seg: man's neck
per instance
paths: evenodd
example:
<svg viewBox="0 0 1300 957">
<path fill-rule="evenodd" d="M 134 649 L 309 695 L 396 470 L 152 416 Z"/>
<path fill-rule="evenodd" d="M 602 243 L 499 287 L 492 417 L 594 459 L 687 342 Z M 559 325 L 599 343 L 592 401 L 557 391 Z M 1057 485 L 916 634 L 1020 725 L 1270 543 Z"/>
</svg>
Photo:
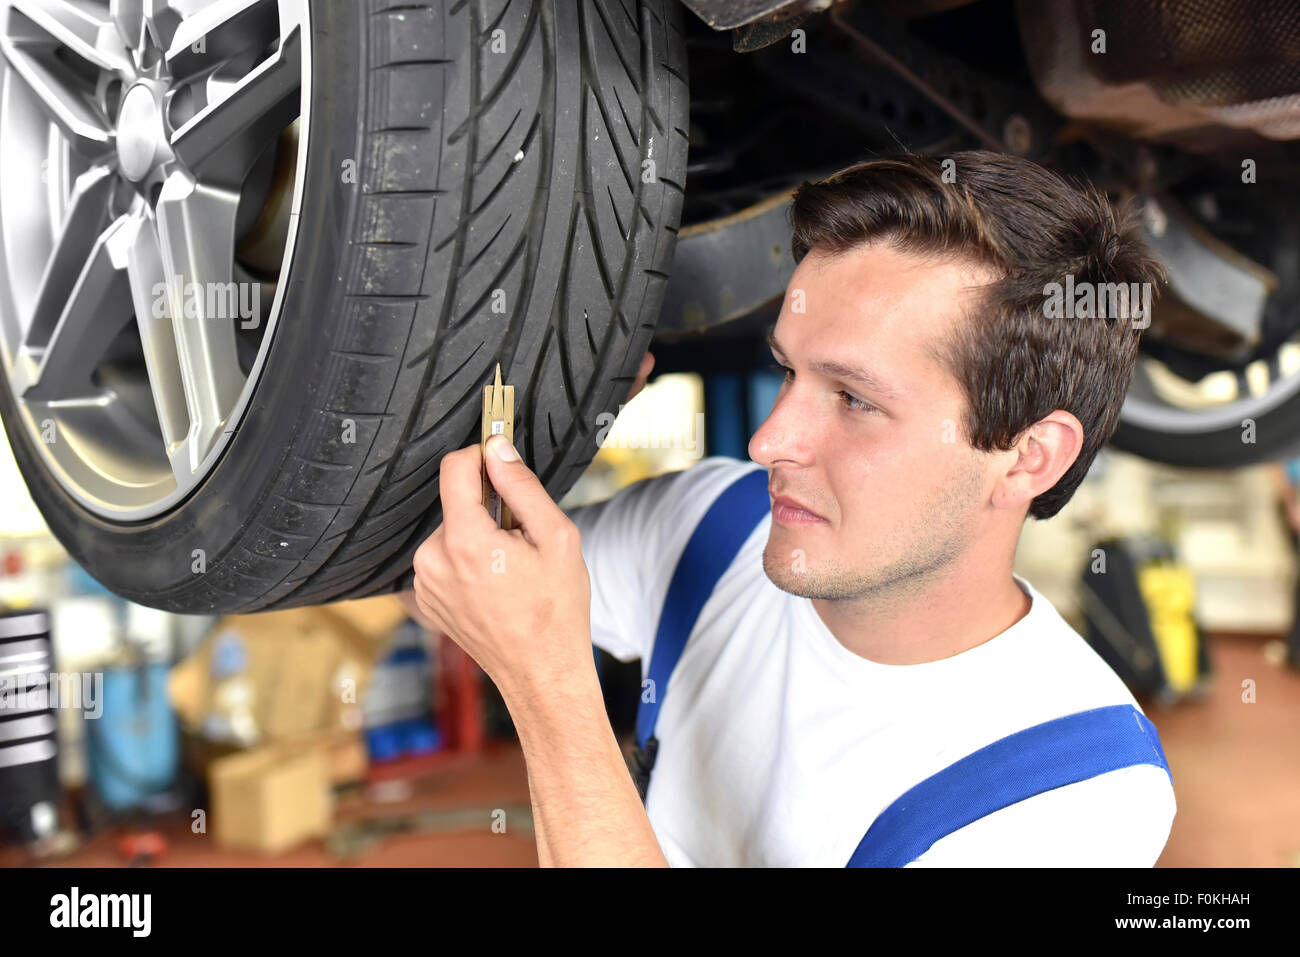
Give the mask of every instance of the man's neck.
<svg viewBox="0 0 1300 957">
<path fill-rule="evenodd" d="M 868 598 L 836 600 L 814 599 L 812 605 L 833 636 L 849 651 L 879 664 L 896 665 L 918 664 L 954 656 L 997 636 L 1026 615 L 1033 602 L 1013 579 L 1010 566 L 991 562 L 984 568 L 972 568 L 969 560 L 954 565 L 922 585 Z"/>
</svg>

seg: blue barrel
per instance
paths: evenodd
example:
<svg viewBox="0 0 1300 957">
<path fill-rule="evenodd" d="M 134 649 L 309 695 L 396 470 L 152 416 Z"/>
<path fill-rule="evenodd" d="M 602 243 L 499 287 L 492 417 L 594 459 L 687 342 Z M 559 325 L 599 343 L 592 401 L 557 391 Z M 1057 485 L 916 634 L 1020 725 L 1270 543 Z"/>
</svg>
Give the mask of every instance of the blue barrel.
<svg viewBox="0 0 1300 957">
<path fill-rule="evenodd" d="M 148 799 L 170 789 L 176 777 L 179 764 L 179 734 L 177 722 L 167 696 L 168 666 L 163 663 L 152 663 L 141 666 L 113 668 L 103 672 L 102 712 L 98 718 L 85 719 L 89 779 L 101 803 L 111 810 L 125 810 L 141 806 Z"/>
</svg>

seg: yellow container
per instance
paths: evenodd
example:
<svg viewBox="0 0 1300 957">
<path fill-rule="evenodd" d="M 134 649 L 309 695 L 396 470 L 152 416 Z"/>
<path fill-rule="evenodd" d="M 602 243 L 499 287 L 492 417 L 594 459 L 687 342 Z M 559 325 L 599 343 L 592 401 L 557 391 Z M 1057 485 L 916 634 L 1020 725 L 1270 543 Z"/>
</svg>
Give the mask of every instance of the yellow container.
<svg viewBox="0 0 1300 957">
<path fill-rule="evenodd" d="M 1197 681 L 1198 638 L 1194 615 L 1194 584 L 1190 570 L 1183 566 L 1162 562 L 1150 562 L 1138 570 L 1139 586 L 1147 606 L 1158 653 L 1170 686 L 1179 694 L 1189 691 Z"/>
</svg>

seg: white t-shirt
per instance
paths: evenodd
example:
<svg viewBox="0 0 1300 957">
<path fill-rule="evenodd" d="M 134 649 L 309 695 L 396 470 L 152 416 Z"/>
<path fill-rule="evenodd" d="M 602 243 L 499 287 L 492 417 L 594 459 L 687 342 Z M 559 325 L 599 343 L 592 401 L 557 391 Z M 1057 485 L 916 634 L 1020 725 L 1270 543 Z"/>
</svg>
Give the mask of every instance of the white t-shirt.
<svg viewBox="0 0 1300 957">
<path fill-rule="evenodd" d="M 647 813 L 667 860 L 673 866 L 845 866 L 874 819 L 900 795 L 945 766 L 1011 733 L 1082 710 L 1137 702 L 1116 674 L 1027 581 L 1015 578 L 1033 601 L 1028 615 L 992 639 L 950 658 L 908 666 L 877 664 L 842 647 L 808 600 L 780 590 L 766 576 L 761 561 L 771 522 L 770 512 L 750 535 L 703 608 L 661 701 L 656 730 L 659 748 L 648 794 Z M 640 659 L 645 676 L 661 610 L 675 566 L 699 520 L 722 491 L 758 463 L 711 456 L 685 470 L 634 483 L 605 502 L 572 510 L 591 578 L 593 641 L 621 661 Z M 1153 866 L 1167 841 L 1177 806 L 1168 774 L 1156 765 L 1137 765 L 1046 792 L 990 814 L 942 838 L 909 866 Z"/>
</svg>

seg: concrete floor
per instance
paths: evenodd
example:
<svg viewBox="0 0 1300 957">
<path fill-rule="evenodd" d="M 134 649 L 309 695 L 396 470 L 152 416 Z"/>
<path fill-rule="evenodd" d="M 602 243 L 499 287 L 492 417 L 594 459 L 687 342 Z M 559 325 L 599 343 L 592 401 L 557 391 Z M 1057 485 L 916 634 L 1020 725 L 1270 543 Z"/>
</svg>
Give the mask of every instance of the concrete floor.
<svg viewBox="0 0 1300 957">
<path fill-rule="evenodd" d="M 513 742 L 494 742 L 487 752 L 410 783 L 409 795 L 393 795 L 392 781 L 380 786 L 390 793 L 382 800 L 375 799 L 379 791 L 356 787 L 338 792 L 334 817 L 336 831 L 363 820 L 409 818 L 413 815 L 447 811 L 448 820 L 438 829 L 384 837 L 367 846 L 341 856 L 323 840 L 313 840 L 289 852 L 271 855 L 217 848 L 209 836 L 192 834 L 187 816 L 157 828 L 167 841 L 167 850 L 155 863 L 169 867 L 317 867 L 340 866 L 396 867 L 421 866 L 502 867 L 538 865 L 531 825 L 527 778 L 521 752 Z M 58 866 L 112 867 L 124 864 L 118 850 L 118 832 L 99 835 L 70 856 L 49 863 Z M 23 851 L 0 849 L 0 867 L 33 864 Z M 504 809 L 505 834 L 492 832 L 493 811 Z"/>
<path fill-rule="evenodd" d="M 1161 711 L 1144 703 L 1144 709 L 1159 731 L 1173 778 L 1178 810 L 1168 843 L 1157 867 L 1300 867 L 1300 672 L 1275 662 L 1265 649 L 1269 642 L 1257 636 L 1219 635 L 1208 639 L 1214 674 L 1204 702 L 1189 701 Z M 1253 681 L 1255 703 L 1243 702 L 1243 681 Z"/>
<path fill-rule="evenodd" d="M 1300 673 L 1269 661 L 1264 639 L 1216 634 L 1209 641 L 1215 672 L 1204 700 L 1184 702 L 1165 709 L 1144 702 L 1144 709 L 1158 728 L 1173 775 L 1179 811 L 1159 867 L 1300 867 Z M 342 859 L 319 840 L 274 858 L 214 849 L 208 837 L 191 834 L 184 819 L 164 829 L 170 847 L 159 863 L 168 866 L 536 866 L 537 860 L 528 811 L 528 787 L 522 756 L 513 742 L 498 742 L 487 754 L 413 782 L 410 794 L 380 803 L 372 792 L 357 790 L 340 796 L 336 818 L 341 823 L 435 811 L 468 812 L 462 820 L 455 814 L 443 825 L 451 828 L 389 836 Z M 111 834 L 86 845 L 60 865 L 111 866 L 121 863 Z M 24 853 L 0 851 L 0 867 L 30 864 Z M 506 834 L 494 833 L 489 826 L 493 809 L 505 809 Z M 1256 702 L 1244 703 L 1242 685 L 1247 678 L 1254 682 Z"/>
</svg>

